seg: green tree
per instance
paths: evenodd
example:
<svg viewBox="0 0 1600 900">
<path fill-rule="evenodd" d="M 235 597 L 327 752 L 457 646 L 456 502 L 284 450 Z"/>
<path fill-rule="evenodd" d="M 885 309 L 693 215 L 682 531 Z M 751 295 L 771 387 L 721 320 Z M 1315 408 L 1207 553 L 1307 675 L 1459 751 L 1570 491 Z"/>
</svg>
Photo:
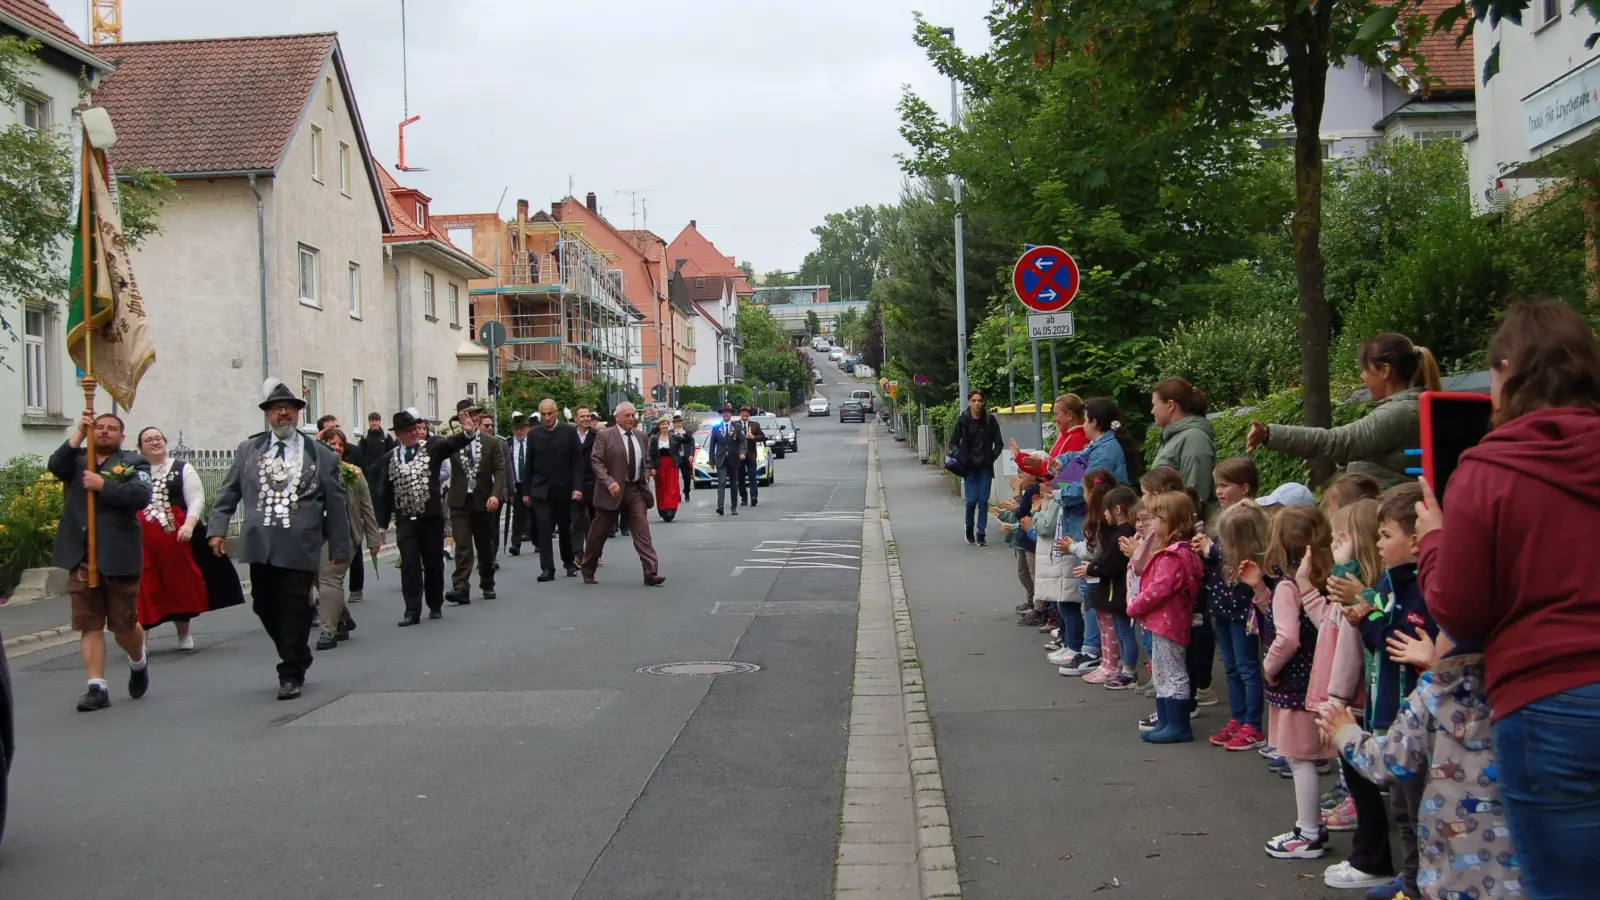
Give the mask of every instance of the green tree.
<svg viewBox="0 0 1600 900">
<path fill-rule="evenodd" d="M 755 277 L 755 270 L 753 264 L 747 260 L 737 263 L 737 267 L 745 274 L 747 280 L 753 280 Z"/>
<path fill-rule="evenodd" d="M 821 325 L 820 318 L 814 310 L 808 310 L 805 317 L 807 334 L 813 337 L 819 334 L 821 330 Z"/>
<path fill-rule="evenodd" d="M 746 380 L 757 380 L 769 386 L 786 391 L 799 390 L 810 382 L 809 366 L 805 363 L 790 349 L 776 349 L 747 350 L 740 354 L 740 362 L 744 368 Z"/>
<path fill-rule="evenodd" d="M 789 342 L 783 329 L 772 314 L 766 307 L 755 304 L 740 304 L 736 316 L 736 328 L 744 342 L 745 352 L 765 350 L 777 350 L 788 346 Z"/>
<path fill-rule="evenodd" d="M 842 212 L 826 214 L 823 224 L 810 230 L 819 240 L 819 247 L 806 255 L 798 276 L 802 284 L 830 284 L 830 295 L 838 299 L 855 300 L 870 295 L 872 281 L 882 269 L 884 213 L 881 207 L 861 205 Z"/>
</svg>

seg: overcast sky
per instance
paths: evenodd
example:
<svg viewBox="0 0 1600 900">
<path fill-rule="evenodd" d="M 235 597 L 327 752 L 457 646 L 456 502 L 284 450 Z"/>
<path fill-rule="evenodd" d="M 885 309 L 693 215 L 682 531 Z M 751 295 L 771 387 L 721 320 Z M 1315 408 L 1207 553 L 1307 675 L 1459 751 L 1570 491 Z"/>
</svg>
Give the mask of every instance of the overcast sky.
<svg viewBox="0 0 1600 900">
<path fill-rule="evenodd" d="M 758 270 L 795 269 L 816 241 L 809 231 L 827 213 L 863 203 L 893 202 L 902 177 L 894 156 L 904 149 L 895 108 L 904 84 L 946 110 L 949 88 L 910 39 L 913 9 L 957 30 L 958 44 L 973 52 L 986 47 L 985 0 L 408 0 L 409 111 L 424 118 L 408 128 L 408 163 L 431 169 L 400 178 L 433 197 L 435 213 L 491 211 L 505 189 L 504 214 L 522 197 L 538 208 L 567 194 L 569 176 L 577 198 L 592 190 L 613 225 L 632 227 L 632 201 L 622 190 L 645 189 L 649 228 L 670 241 L 691 218 L 727 254 L 751 260 Z M 402 104 L 400 0 L 124 0 L 124 37 L 129 41 L 337 30 L 373 151 L 381 162 L 393 167 Z M 48 0 L 71 27 L 86 35 L 88 0 Z"/>
</svg>

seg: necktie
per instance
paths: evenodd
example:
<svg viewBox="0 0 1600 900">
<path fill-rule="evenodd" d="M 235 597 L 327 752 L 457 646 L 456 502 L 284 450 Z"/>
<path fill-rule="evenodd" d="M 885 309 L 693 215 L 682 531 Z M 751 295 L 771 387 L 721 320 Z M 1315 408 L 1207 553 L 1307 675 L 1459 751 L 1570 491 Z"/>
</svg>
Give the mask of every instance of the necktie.
<svg viewBox="0 0 1600 900">
<path fill-rule="evenodd" d="M 525 441 L 519 440 L 517 444 L 516 462 L 517 466 L 516 476 L 518 481 L 520 481 L 524 463 L 525 445 Z"/>
<path fill-rule="evenodd" d="M 281 440 L 277 442 L 276 458 L 280 460 L 286 460 L 286 443 Z"/>
<path fill-rule="evenodd" d="M 632 434 L 624 432 L 624 437 L 627 450 L 627 462 L 630 482 L 637 480 L 636 473 L 636 455 Z"/>
<path fill-rule="evenodd" d="M 408 447 L 405 451 L 405 461 L 409 462 L 414 460 L 417 452 L 416 447 Z"/>
</svg>

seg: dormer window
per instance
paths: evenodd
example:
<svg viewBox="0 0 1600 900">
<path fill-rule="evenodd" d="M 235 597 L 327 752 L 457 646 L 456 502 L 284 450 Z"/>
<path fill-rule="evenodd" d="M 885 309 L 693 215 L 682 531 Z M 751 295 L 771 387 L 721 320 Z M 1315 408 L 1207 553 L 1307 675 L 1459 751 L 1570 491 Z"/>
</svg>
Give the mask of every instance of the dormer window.
<svg viewBox="0 0 1600 900">
<path fill-rule="evenodd" d="M 423 202 L 419 200 L 415 203 L 416 215 L 416 220 L 419 226 L 427 228 L 427 205 Z"/>
</svg>

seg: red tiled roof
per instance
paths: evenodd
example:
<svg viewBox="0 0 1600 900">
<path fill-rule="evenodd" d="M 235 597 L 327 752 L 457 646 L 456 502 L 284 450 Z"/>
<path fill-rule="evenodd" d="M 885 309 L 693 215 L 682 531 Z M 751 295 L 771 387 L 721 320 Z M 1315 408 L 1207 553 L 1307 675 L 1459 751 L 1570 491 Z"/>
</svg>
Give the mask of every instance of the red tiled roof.
<svg viewBox="0 0 1600 900">
<path fill-rule="evenodd" d="M 95 102 L 112 112 L 120 140 L 110 154 L 117 167 L 146 166 L 168 174 L 268 171 L 275 169 L 297 125 L 300 113 L 338 39 L 331 33 L 278 36 L 108 44 L 103 51 L 118 68 L 95 95 Z M 360 125 L 352 103 L 351 114 Z"/>
<path fill-rule="evenodd" d="M 45 0 L 0 0 L 0 13 L 15 19 L 32 29 L 74 48 L 88 52 L 92 52 L 53 10 Z"/>
<path fill-rule="evenodd" d="M 1417 51 L 1426 63 L 1431 89 L 1447 91 L 1476 91 L 1477 77 L 1474 56 L 1473 37 L 1469 37 L 1457 47 L 1457 40 L 1468 21 L 1458 21 L 1451 32 L 1432 32 L 1432 23 L 1443 10 L 1455 5 L 1456 0 L 1422 0 L 1419 8 L 1407 9 L 1407 15 L 1421 15 L 1427 18 L 1429 33 L 1421 41 Z M 1414 66 L 1403 64 L 1396 68 L 1409 75 Z"/>
<path fill-rule="evenodd" d="M 384 166 L 377 164 L 376 168 L 392 224 L 392 232 L 384 237 L 385 243 L 391 243 L 429 239 L 434 239 L 449 243 L 448 235 L 431 215 L 426 229 L 418 224 L 414 216 L 415 204 L 402 202 L 404 195 L 415 195 L 426 203 L 431 199 L 414 190 L 400 186 Z"/>
<path fill-rule="evenodd" d="M 736 277 L 742 277 L 744 273 L 736 267 L 691 223 L 674 239 L 668 249 L 667 260 L 687 259 L 698 267 L 697 274 Z M 686 265 L 684 271 L 688 273 L 691 269 Z"/>
</svg>

